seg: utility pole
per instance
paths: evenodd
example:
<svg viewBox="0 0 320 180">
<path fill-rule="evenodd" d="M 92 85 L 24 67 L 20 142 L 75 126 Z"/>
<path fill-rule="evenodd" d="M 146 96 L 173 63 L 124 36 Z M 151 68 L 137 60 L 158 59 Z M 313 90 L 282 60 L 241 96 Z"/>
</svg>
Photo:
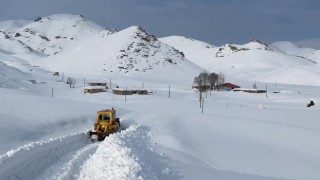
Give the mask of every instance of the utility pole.
<svg viewBox="0 0 320 180">
<path fill-rule="evenodd" d="M 170 99 L 170 84 L 169 87 L 169 92 L 168 96 Z"/>
<path fill-rule="evenodd" d="M 267 92 L 268 94 L 267 88 L 267 84 L 266 86 L 266 97 L 268 100 L 268 95 Z"/>
<path fill-rule="evenodd" d="M 52 88 L 52 92 L 51 95 L 52 93 L 52 97 L 53 99 L 54 90 L 53 86 Z"/>
<path fill-rule="evenodd" d="M 64 73 L 62 73 L 62 82 L 64 82 Z"/>
<path fill-rule="evenodd" d="M 84 88 L 85 86 L 85 77 L 84 79 Z"/>
</svg>

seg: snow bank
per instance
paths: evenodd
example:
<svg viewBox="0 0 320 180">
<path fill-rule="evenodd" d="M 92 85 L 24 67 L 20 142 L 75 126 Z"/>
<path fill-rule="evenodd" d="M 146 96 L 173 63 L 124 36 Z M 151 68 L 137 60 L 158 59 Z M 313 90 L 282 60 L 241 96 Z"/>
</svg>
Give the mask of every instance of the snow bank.
<svg viewBox="0 0 320 180">
<path fill-rule="evenodd" d="M 88 138 L 87 133 L 78 133 L 61 137 L 53 138 L 46 141 L 40 141 L 31 143 L 10 151 L 0 157 L 0 170 L 1 178 L 6 179 L 34 179 L 38 173 L 45 169 L 51 164 L 57 161 L 66 154 L 84 146 L 87 144 Z"/>
<path fill-rule="evenodd" d="M 146 127 L 142 126 L 135 125 L 131 125 L 128 129 L 124 130 L 119 133 L 111 135 L 103 141 L 99 147 L 96 152 L 84 165 L 80 174 L 79 179 L 83 180 L 104 179 L 130 180 L 133 179 L 158 179 L 154 172 L 153 172 L 151 168 L 146 162 L 147 161 L 145 155 L 151 152 L 151 144 L 152 144 L 149 131 Z"/>
</svg>

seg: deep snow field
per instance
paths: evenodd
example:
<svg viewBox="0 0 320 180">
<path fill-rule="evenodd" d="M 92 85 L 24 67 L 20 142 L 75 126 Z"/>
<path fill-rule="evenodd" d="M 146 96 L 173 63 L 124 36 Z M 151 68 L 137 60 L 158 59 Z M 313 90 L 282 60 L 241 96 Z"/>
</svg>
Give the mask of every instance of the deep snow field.
<svg viewBox="0 0 320 180">
<path fill-rule="evenodd" d="M 10 21 L 0 22 L 0 180 L 89 179 L 131 180 L 176 179 L 259 180 L 282 180 L 287 179 L 320 180 L 320 81 L 319 50 L 299 47 L 289 42 L 278 42 L 268 45 L 254 39 L 244 45 L 228 44 L 219 47 L 203 42 L 180 36 L 157 38 L 139 26 L 133 26 L 118 32 L 102 27 L 78 15 L 55 15 L 30 21 Z M 252 88 L 255 81 L 258 88 L 268 89 L 268 93 L 259 94 L 229 91 L 209 91 L 205 96 L 203 113 L 199 103 L 199 93 L 192 88 L 194 77 L 205 70 L 208 72 L 225 73 L 226 81 L 239 85 L 243 88 Z M 92 142 L 88 136 L 88 131 L 93 129 L 97 111 L 112 107 L 116 109 L 121 121 L 121 131 L 111 135 L 101 142 Z M 114 95 L 110 89 L 106 92 L 94 94 L 83 94 L 87 82 L 111 82 L 111 88 L 144 89 L 149 90 L 150 95 Z M 71 88 L 66 83 L 68 76 L 76 79 L 75 87 Z M 310 100 L 315 101 L 315 106 L 306 107 Z M 60 76 L 52 76 L 55 71 L 60 72 Z"/>
<path fill-rule="evenodd" d="M 144 88 L 154 91 L 149 95 L 133 95 L 125 97 L 108 92 L 96 94 L 83 94 L 83 79 L 77 79 L 76 87 L 72 88 L 61 82 L 61 78 L 47 73 L 42 78 L 48 80 L 35 84 L 31 84 L 19 89 L 0 88 L 1 103 L 0 108 L 1 119 L 0 132 L 0 172 L 2 179 L 145 179 L 319 179 L 320 153 L 320 122 L 318 118 L 320 111 L 317 103 L 320 87 L 274 84 L 268 84 L 269 89 L 268 98 L 263 94 L 252 94 L 241 92 L 216 92 L 208 93 L 205 99 L 203 114 L 199 106 L 198 93 L 191 89 L 192 80 L 186 79 L 166 81 L 137 78 L 109 76 L 114 84 L 123 87 L 140 87 L 144 82 Z M 126 129 L 107 138 L 102 142 L 91 143 L 85 132 L 92 128 L 97 110 L 112 107 L 116 108 L 124 128 Z M 310 99 L 315 100 L 316 105 L 310 108 L 305 107 Z M 54 94 L 52 99 L 52 87 L 54 87 Z M 257 83 L 262 88 L 266 85 Z M 170 99 L 169 96 L 169 85 L 170 81 Z"/>
</svg>

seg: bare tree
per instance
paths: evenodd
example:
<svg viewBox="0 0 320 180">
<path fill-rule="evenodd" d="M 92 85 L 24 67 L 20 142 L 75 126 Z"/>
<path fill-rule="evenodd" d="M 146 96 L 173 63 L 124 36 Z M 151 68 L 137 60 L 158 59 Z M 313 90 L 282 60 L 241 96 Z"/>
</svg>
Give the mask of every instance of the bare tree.
<svg viewBox="0 0 320 180">
<path fill-rule="evenodd" d="M 224 73 L 220 72 L 218 76 L 217 86 L 218 84 L 219 86 L 218 90 L 221 90 L 222 86 L 223 85 L 225 81 L 225 77 Z"/>
<path fill-rule="evenodd" d="M 194 83 L 197 87 L 199 91 L 199 99 L 200 103 L 201 103 L 203 95 L 203 93 L 207 91 L 209 87 L 209 74 L 205 72 L 203 72 L 198 75 L 198 76 L 194 78 Z"/>
<path fill-rule="evenodd" d="M 74 78 L 70 77 L 68 77 L 67 80 L 67 82 L 65 83 L 69 84 L 70 88 L 74 88 L 75 84 L 76 84 L 76 80 Z"/>
<path fill-rule="evenodd" d="M 213 72 L 214 73 L 212 73 L 208 75 L 208 79 L 210 86 L 210 90 L 214 90 L 212 89 L 217 85 L 218 81 L 219 75 Z"/>
</svg>

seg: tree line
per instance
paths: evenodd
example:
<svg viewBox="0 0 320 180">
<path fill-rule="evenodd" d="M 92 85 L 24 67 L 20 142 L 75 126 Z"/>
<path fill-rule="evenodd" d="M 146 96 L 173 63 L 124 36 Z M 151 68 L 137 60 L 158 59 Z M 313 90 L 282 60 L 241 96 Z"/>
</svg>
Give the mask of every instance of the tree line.
<svg viewBox="0 0 320 180">
<path fill-rule="evenodd" d="M 194 82 L 195 88 L 197 88 L 199 92 L 199 99 L 201 103 L 201 101 L 203 96 L 203 92 L 204 93 L 209 90 L 211 91 L 215 89 L 216 90 L 221 90 L 222 86 L 223 83 L 224 85 L 225 79 L 225 75 L 222 73 L 217 74 L 213 72 L 211 73 L 205 72 L 201 72 L 199 75 L 194 78 Z"/>
</svg>

